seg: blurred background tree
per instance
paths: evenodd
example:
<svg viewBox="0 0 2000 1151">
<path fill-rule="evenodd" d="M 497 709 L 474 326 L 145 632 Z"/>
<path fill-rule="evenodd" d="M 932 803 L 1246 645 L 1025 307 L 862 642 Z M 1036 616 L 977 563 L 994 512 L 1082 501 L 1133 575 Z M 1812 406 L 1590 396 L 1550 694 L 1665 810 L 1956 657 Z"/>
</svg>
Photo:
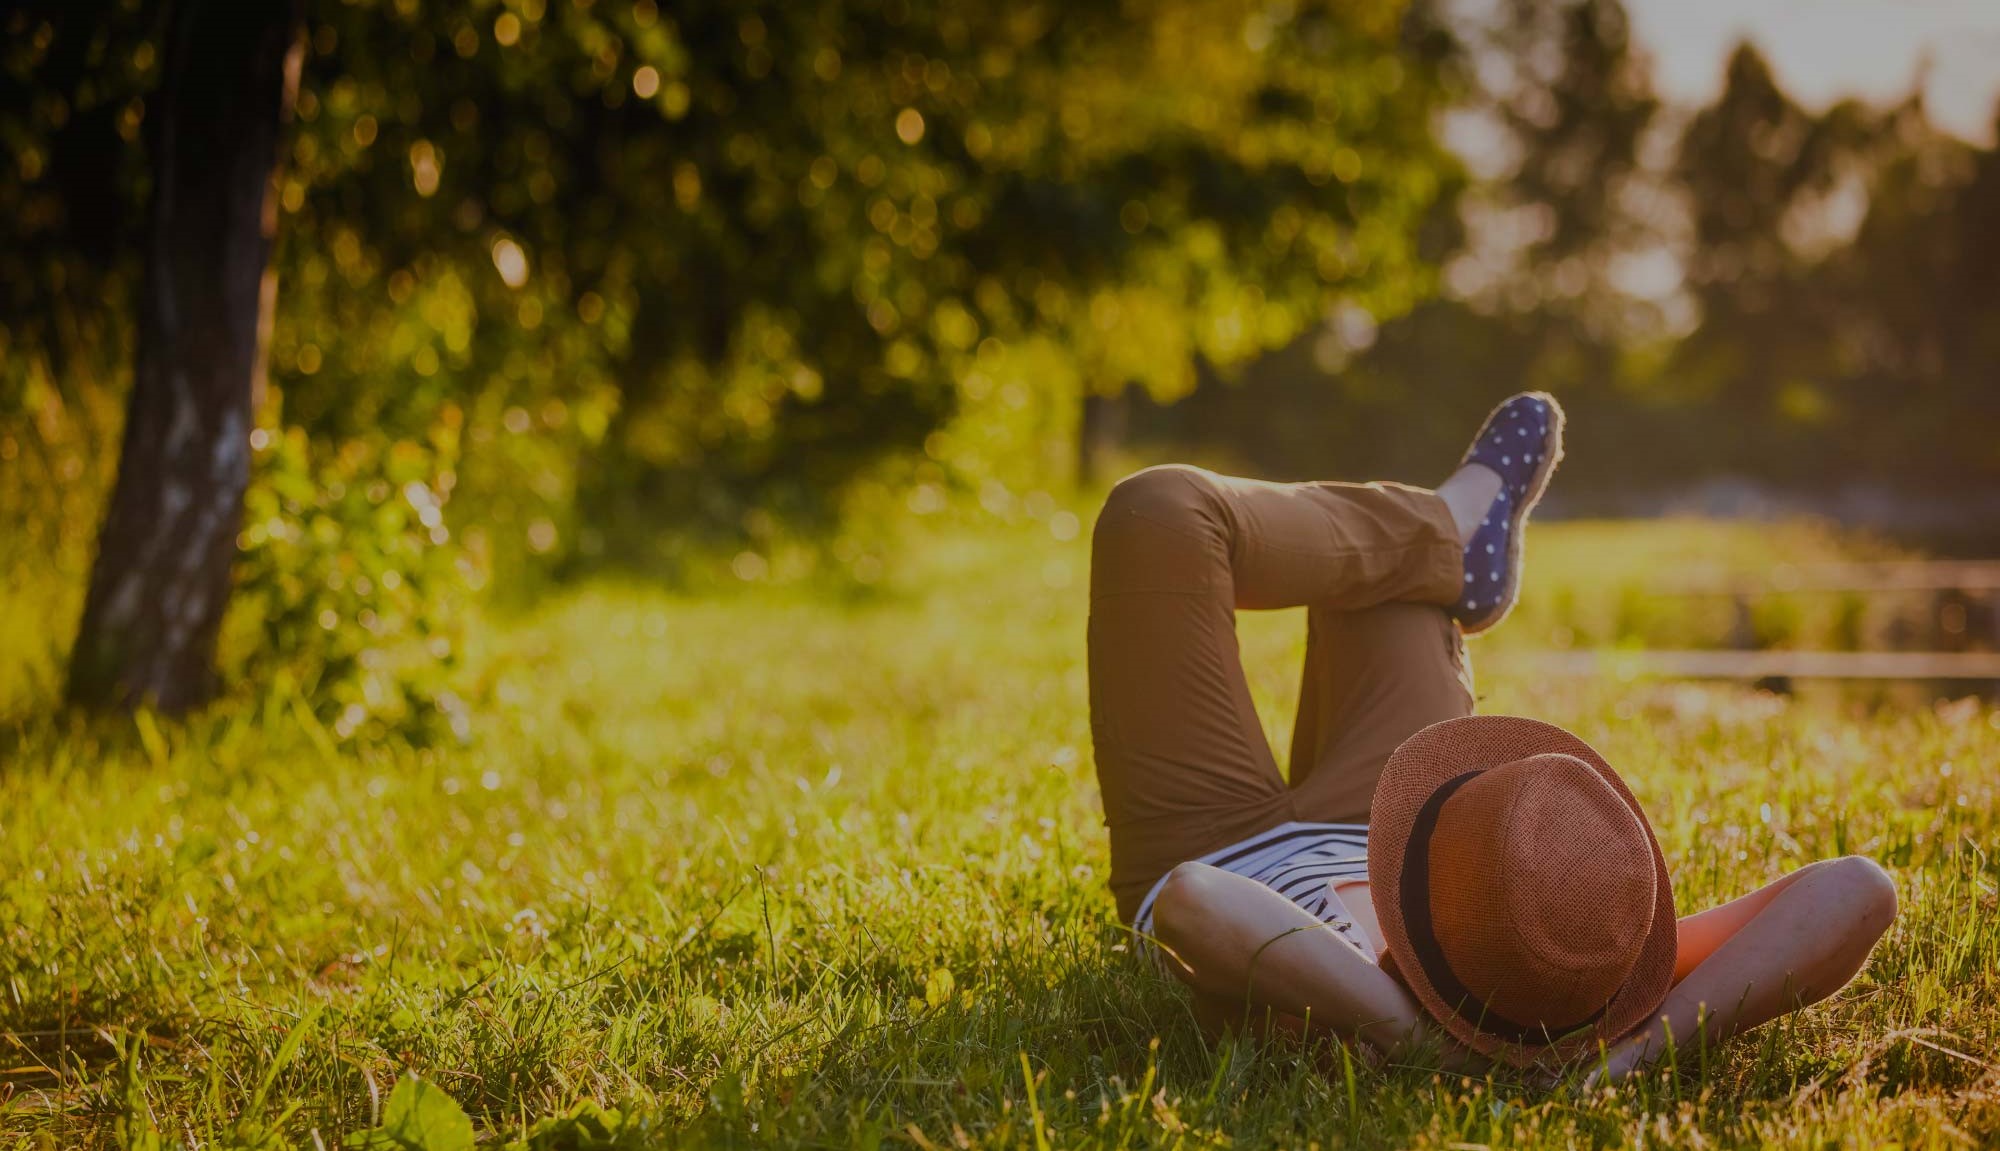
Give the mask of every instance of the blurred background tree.
<svg viewBox="0 0 2000 1151">
<path fill-rule="evenodd" d="M 134 307 L 133 379 L 119 461 L 70 665 L 69 694 L 77 702 L 101 706 L 149 699 L 165 710 L 180 710 L 205 701 L 212 692 L 212 658 L 230 591 L 249 465 L 253 406 L 262 386 L 276 284 L 268 264 L 276 218 L 272 173 L 297 84 L 300 5 L 293 0 L 240 12 L 215 4 L 175 5 L 160 20 L 162 75 L 154 96 L 153 129 L 147 135 L 152 190 L 142 231 L 143 265 Z"/>
<path fill-rule="evenodd" d="M 1934 128 L 1917 96 L 1885 109 L 1845 101 L 1815 113 L 1790 99 L 1754 47 L 1739 47 L 1711 107 L 1663 112 L 1618 0 L 1511 0 L 1417 14 L 1447 23 L 1460 49 L 1453 143 L 1474 169 L 1438 297 L 1387 323 L 1338 311 L 1328 324 L 1229 381 L 1217 376 L 1181 403 L 1133 413 L 1138 458 L 1187 454 L 1274 474 L 1435 478 L 1455 460 L 1457 431 L 1512 387 L 1551 388 L 1592 433 L 1573 444 L 1558 505 L 1572 513 L 1765 512 L 1781 508 L 1829 514 L 1964 549 L 1990 548 L 2000 500 L 2000 441 L 1995 440 L 2000 312 L 1993 266 L 1996 152 Z"/>
<path fill-rule="evenodd" d="M 387 672 L 400 640 L 452 650 L 427 605 L 460 576 L 621 560 L 659 569 L 714 534 L 752 542 L 829 524 L 858 482 L 1008 491 L 1062 483 L 1083 395 L 1109 382 L 1168 399 L 1191 387 L 1196 357 L 1230 363 L 1291 341 L 1339 301 L 1384 316 L 1406 309 L 1430 288 L 1414 237 L 1457 178 L 1430 125 L 1444 98 L 1433 43 L 1409 38 L 1396 3 L 1279 5 L 1252 13 L 1207 0 L 992 6 L 889 1 L 792 5 L 515 0 L 456 6 L 332 1 L 306 5 L 296 117 L 281 141 L 269 391 L 247 436 L 262 484 L 240 533 L 246 602 L 223 646 L 239 674 L 260 674 L 261 653 L 288 649 L 301 690 L 340 716 L 428 708 L 430 691 Z M 140 446 L 160 440 L 130 372 L 145 314 L 133 297 L 163 230 L 142 223 L 172 185 L 158 140 L 174 114 L 172 29 L 216 6 L 114 2 L 21 5 L 8 14 L 0 201 L 8 220 L 4 443 L 39 464 L 8 496 L 49 554 L 77 563 L 110 480 L 123 396 Z M 175 674 L 125 691 L 176 707 L 204 696 L 208 678 L 178 664 Z M 159 525 L 114 513 L 102 538 L 107 569 L 132 579 L 125 538 Z M 160 492 L 186 475 L 129 447 L 131 492 Z M 300 651 L 300 621 L 329 635 Z M 327 687 L 357 670 L 353 700 Z"/>
</svg>

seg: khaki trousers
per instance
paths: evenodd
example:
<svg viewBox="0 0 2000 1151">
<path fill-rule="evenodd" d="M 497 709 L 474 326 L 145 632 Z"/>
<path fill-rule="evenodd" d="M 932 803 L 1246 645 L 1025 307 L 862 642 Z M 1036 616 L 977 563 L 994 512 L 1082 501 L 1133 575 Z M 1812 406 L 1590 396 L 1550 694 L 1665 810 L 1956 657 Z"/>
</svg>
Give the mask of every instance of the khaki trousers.
<svg viewBox="0 0 2000 1151">
<path fill-rule="evenodd" d="M 1111 845 L 1111 884 L 1121 918 L 1129 922 L 1152 884 L 1172 867 L 1289 820 L 1365 823 L 1377 778 L 1389 754 L 1408 736 L 1432 723 L 1472 713 L 1472 683 L 1458 626 L 1441 609 L 1459 595 L 1463 557 L 1448 510 L 1435 493 L 1397 484 L 1278 484 L 1227 477 L 1189 466 L 1167 465 L 1129 475 L 1112 490 L 1094 528 L 1088 633 L 1089 695 L 1095 758 Z M 1235 610 L 1308 607 L 1308 643 L 1288 782 L 1281 776 L 1250 699 L 1235 635 Z"/>
</svg>

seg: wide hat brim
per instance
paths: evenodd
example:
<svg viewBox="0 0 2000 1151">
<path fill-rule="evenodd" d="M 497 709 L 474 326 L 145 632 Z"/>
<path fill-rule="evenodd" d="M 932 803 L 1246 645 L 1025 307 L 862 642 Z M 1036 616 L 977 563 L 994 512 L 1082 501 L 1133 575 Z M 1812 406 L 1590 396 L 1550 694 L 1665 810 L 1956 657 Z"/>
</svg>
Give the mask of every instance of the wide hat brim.
<svg viewBox="0 0 2000 1151">
<path fill-rule="evenodd" d="M 1670 876 L 1653 830 L 1629 788 L 1604 759 L 1583 740 L 1557 726 L 1523 717 L 1475 716 L 1439 722 L 1411 736 L 1392 753 L 1380 777 L 1370 813 L 1369 868 L 1371 898 L 1387 948 L 1387 959 L 1426 1010 L 1448 1033 L 1474 1051 L 1518 1066 L 1544 1060 L 1566 1061 L 1623 1037 L 1653 1015 L 1671 988 L 1677 949 L 1677 928 Z M 1592 1023 L 1555 1036 L 1539 1030 L 1530 1034 L 1478 1017 L 1486 1013 L 1473 1003 L 1449 1001 L 1419 957 L 1401 895 L 1406 861 L 1422 810 L 1439 788 L 1465 775 L 1547 753 L 1570 755 L 1595 769 L 1630 808 L 1643 828 L 1656 871 L 1654 916 L 1632 970 Z"/>
</svg>

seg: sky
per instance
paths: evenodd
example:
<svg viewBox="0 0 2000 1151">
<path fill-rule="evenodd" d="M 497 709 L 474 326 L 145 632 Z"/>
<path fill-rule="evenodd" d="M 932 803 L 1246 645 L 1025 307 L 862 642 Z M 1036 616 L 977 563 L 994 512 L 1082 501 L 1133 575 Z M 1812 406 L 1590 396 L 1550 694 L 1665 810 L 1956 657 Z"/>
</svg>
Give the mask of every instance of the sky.
<svg viewBox="0 0 2000 1151">
<path fill-rule="evenodd" d="M 1749 37 L 1771 63 L 1782 86 L 1798 101 L 1816 109 L 1848 95 L 1878 103 L 1908 94 L 1927 61 L 1926 106 L 1934 122 L 1969 140 L 1992 144 L 1996 101 L 2000 101 L 2000 0 L 1625 0 L 1637 39 L 1653 58 L 1655 85 L 1668 100 L 1689 105 L 1705 104 L 1718 93 L 1727 56 L 1739 40 Z"/>
</svg>

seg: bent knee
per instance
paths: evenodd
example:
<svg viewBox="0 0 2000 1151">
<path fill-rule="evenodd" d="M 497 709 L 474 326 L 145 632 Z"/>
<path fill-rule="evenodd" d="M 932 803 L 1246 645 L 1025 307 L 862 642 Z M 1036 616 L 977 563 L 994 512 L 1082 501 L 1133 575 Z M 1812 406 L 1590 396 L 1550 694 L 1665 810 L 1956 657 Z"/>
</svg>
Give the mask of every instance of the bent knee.
<svg viewBox="0 0 2000 1151">
<path fill-rule="evenodd" d="M 1134 473 L 1113 486 L 1093 528 L 1091 582 L 1092 596 L 1138 591 L 1191 592 L 1215 587 L 1219 570 L 1227 563 L 1227 532 L 1224 506 L 1212 474 L 1184 465 L 1163 465 Z"/>
<path fill-rule="evenodd" d="M 1214 476 L 1203 469 L 1183 464 L 1162 464 L 1132 473 L 1116 483 L 1108 493 L 1098 520 L 1099 528 L 1136 519 L 1183 528 L 1213 521 L 1217 495 Z"/>
<path fill-rule="evenodd" d="M 1897 913 L 1898 898 L 1894 879 L 1874 860 L 1861 856 L 1843 856 L 1813 865 L 1812 880 L 1821 914 L 1825 941 L 1834 954 L 1851 956 L 1857 964 L 1891 926 Z"/>
</svg>

